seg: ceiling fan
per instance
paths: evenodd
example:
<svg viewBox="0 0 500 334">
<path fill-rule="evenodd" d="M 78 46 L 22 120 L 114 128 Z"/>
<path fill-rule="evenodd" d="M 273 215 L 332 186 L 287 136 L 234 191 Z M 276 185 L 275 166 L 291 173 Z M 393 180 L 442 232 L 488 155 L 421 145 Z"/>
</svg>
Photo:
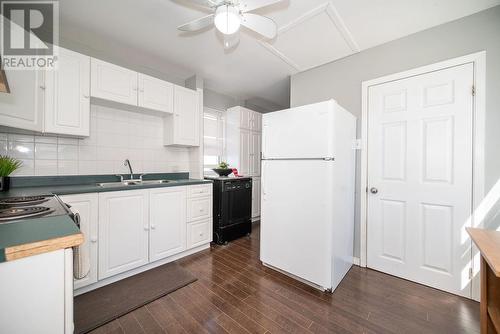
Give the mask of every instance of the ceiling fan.
<svg viewBox="0 0 500 334">
<path fill-rule="evenodd" d="M 284 0 L 184 0 L 192 4 L 213 10 L 214 13 L 179 26 L 177 29 L 181 31 L 190 32 L 201 30 L 214 24 L 218 31 L 222 33 L 224 37 L 224 46 L 226 50 L 235 47 L 239 42 L 239 32 L 241 25 L 259 34 L 268 39 L 272 39 L 276 36 L 277 30 L 276 24 L 272 19 L 256 14 L 250 13 L 251 11 L 283 1 Z"/>
</svg>

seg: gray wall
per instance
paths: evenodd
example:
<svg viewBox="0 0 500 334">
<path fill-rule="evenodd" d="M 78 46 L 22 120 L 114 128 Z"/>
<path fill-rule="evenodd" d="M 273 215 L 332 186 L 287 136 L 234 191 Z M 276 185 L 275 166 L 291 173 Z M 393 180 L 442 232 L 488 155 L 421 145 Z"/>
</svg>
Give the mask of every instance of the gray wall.
<svg viewBox="0 0 500 334">
<path fill-rule="evenodd" d="M 298 106 L 333 98 L 359 118 L 361 117 L 361 82 L 368 80 L 480 51 L 487 50 L 486 103 L 486 164 L 485 169 L 486 191 L 490 190 L 500 178 L 500 5 L 483 12 L 396 40 L 305 72 L 294 75 L 291 79 L 291 106 Z M 500 206 L 498 198 L 500 194 L 496 194 L 497 203 L 486 219 L 486 226 L 493 228 L 500 226 Z M 359 204 L 360 194 L 356 195 L 357 200 L 355 242 L 355 254 L 359 257 Z M 358 181 L 360 175 L 358 166 Z"/>
</svg>

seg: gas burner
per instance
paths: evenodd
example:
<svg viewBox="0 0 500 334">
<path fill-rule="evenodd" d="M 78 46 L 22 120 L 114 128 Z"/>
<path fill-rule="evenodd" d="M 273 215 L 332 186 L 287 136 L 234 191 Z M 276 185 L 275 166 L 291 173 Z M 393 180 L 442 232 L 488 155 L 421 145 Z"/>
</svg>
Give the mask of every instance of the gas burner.
<svg viewBox="0 0 500 334">
<path fill-rule="evenodd" d="M 0 222 L 5 221 L 24 218 L 39 216 L 47 214 L 53 212 L 54 210 L 48 207 L 36 206 L 30 207 L 14 207 L 0 210 Z"/>
<path fill-rule="evenodd" d="M 0 205 L 12 205 L 16 206 L 23 205 L 21 206 L 28 205 L 33 205 L 42 203 L 48 200 L 49 199 L 45 196 L 26 196 L 22 197 L 15 197 L 4 199 L 5 200 L 0 200 Z"/>
</svg>

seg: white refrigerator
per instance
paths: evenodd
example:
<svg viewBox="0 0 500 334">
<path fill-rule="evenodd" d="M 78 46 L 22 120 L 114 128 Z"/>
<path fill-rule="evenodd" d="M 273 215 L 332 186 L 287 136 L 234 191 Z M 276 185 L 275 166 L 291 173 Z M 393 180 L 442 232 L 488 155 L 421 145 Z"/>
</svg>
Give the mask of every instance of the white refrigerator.
<svg viewBox="0 0 500 334">
<path fill-rule="evenodd" d="M 325 102 L 264 114 L 263 119 L 262 150 L 261 245 L 260 258 L 264 265 L 271 267 L 322 290 L 333 292 L 353 264 L 355 161 L 356 118 L 332 100 Z"/>
</svg>

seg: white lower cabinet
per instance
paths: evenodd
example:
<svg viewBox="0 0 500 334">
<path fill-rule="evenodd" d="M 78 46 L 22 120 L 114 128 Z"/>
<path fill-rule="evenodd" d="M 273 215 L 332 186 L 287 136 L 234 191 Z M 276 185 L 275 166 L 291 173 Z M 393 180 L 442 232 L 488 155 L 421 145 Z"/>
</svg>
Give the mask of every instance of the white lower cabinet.
<svg viewBox="0 0 500 334">
<path fill-rule="evenodd" d="M 83 279 L 74 281 L 74 289 L 86 288 L 79 291 L 88 291 L 103 285 L 101 281 L 146 265 L 150 268 L 168 262 L 170 257 L 175 256 L 179 257 L 187 250 L 206 245 L 212 241 L 212 184 L 200 184 L 202 185 L 168 187 L 151 189 L 116 191 L 97 193 L 59 196 L 63 201 L 71 206 L 72 211 L 80 215 L 80 227 L 85 240 L 81 251 L 89 255 L 90 267 L 89 275 Z M 129 273 L 121 276 L 126 277 Z"/>
<path fill-rule="evenodd" d="M 138 267 L 147 264 L 149 260 L 148 252 L 149 248 L 149 190 L 132 190 L 130 191 L 104 192 L 99 194 L 99 269 L 98 278 L 103 279 Z"/>
<path fill-rule="evenodd" d="M 188 223 L 187 232 L 187 248 L 189 249 L 197 247 L 212 241 L 212 219 L 210 219 L 194 222 Z"/>
<path fill-rule="evenodd" d="M 60 197 L 63 202 L 71 206 L 71 210 L 75 213 L 78 213 L 80 217 L 80 229 L 84 236 L 84 242 L 80 247 L 82 254 L 88 259 L 90 266 L 90 270 L 87 276 L 79 280 L 74 280 L 74 288 L 77 289 L 97 282 L 98 278 L 98 269 L 97 267 L 98 259 L 98 196 L 95 192 L 90 194 L 67 195 Z"/>
<path fill-rule="evenodd" d="M 155 261 L 180 253 L 186 249 L 186 187 L 172 187 L 170 188 L 155 189 L 150 191 L 150 241 L 149 246 L 150 256 L 150 261 Z"/>
</svg>

